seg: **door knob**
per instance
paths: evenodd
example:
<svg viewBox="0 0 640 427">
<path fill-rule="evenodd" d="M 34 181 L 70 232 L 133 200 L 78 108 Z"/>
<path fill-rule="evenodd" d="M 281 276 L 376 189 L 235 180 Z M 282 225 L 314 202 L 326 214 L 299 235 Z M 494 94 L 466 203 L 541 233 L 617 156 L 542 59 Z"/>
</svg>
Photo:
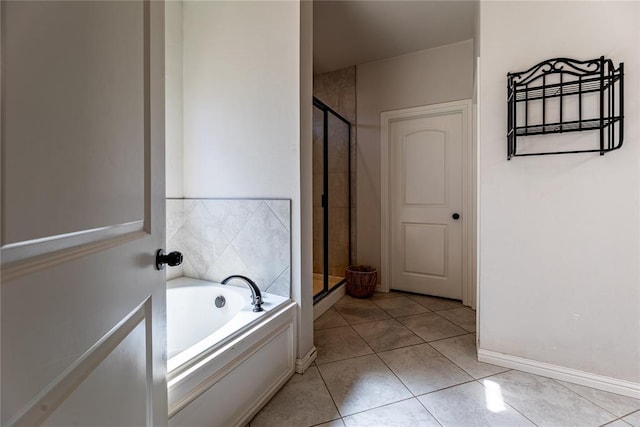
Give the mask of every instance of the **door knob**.
<svg viewBox="0 0 640 427">
<path fill-rule="evenodd" d="M 452 217 L 454 220 L 458 220 L 460 218 L 460 214 L 458 213 L 453 213 Z"/>
<path fill-rule="evenodd" d="M 180 265 L 183 261 L 183 256 L 181 252 L 176 251 L 166 254 L 163 249 L 159 249 L 156 253 L 156 257 L 155 264 L 157 270 L 163 270 L 167 264 L 172 267 Z"/>
</svg>

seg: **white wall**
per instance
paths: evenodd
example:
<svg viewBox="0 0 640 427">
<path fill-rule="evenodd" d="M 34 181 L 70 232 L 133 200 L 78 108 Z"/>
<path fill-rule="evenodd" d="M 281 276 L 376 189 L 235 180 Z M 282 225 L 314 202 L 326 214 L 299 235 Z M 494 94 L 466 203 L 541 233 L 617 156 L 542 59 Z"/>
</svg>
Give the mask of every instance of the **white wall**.
<svg viewBox="0 0 640 427">
<path fill-rule="evenodd" d="M 311 77 L 301 76 L 301 25 L 301 6 L 299 2 L 264 1 L 246 2 L 210 2 L 188 1 L 183 3 L 183 36 L 184 198 L 290 198 L 292 202 L 292 296 L 301 307 L 301 317 L 308 311 L 306 323 L 299 325 L 299 356 L 304 355 L 312 345 L 312 297 L 303 289 L 301 270 L 301 85 L 305 87 L 310 103 Z M 311 116 L 307 130 L 310 138 Z M 309 269 L 305 258 L 305 271 Z"/>
<path fill-rule="evenodd" d="M 638 102 L 640 54 L 638 2 L 483 2 L 481 6 L 480 129 L 480 316 L 479 338 L 481 351 L 487 350 L 640 384 L 640 236 Z M 621 150 L 601 156 L 593 154 L 524 157 L 506 161 L 506 74 L 510 71 L 523 71 L 543 60 L 558 57 L 590 59 L 601 55 L 625 62 L 625 144 Z M 560 136 L 546 135 L 547 141 L 559 140 Z"/>
<path fill-rule="evenodd" d="M 184 197 L 283 197 L 297 194 L 299 186 L 299 45 L 299 4 L 295 2 L 210 2 L 188 1 L 183 4 L 184 23 Z"/>
<path fill-rule="evenodd" d="M 473 90 L 473 41 L 469 40 L 436 48 L 357 66 L 357 234 L 357 263 L 372 265 L 381 269 L 380 231 L 380 112 L 471 98 Z"/>
<path fill-rule="evenodd" d="M 183 66 L 182 49 L 183 40 L 182 35 L 182 2 L 173 0 L 165 2 L 165 119 L 166 141 L 165 159 L 166 167 L 166 198 L 183 198 L 183 99 L 183 79 L 182 70 Z"/>
</svg>

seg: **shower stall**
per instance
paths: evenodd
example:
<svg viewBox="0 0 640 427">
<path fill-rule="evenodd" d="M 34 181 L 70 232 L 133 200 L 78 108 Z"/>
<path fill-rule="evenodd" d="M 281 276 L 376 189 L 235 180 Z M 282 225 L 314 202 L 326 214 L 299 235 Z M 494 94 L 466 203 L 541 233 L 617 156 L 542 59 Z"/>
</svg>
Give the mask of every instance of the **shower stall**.
<svg viewBox="0 0 640 427">
<path fill-rule="evenodd" d="M 351 264 L 351 226 L 352 222 L 351 195 L 351 123 L 342 116 L 314 96 L 313 103 L 313 256 L 313 267 L 314 277 L 313 284 L 314 304 L 344 282 L 345 268 Z"/>
</svg>

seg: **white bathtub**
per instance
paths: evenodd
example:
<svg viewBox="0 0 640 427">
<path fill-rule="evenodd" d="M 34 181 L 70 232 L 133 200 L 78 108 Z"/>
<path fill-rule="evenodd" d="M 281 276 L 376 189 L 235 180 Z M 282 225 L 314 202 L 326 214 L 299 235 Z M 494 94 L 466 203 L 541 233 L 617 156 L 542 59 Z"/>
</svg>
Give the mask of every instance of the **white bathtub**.
<svg viewBox="0 0 640 427">
<path fill-rule="evenodd" d="M 180 278 L 169 281 L 167 285 L 168 394 L 170 425 L 175 426 L 191 425 L 226 426 L 246 423 L 267 399 L 271 397 L 293 372 L 295 361 L 295 305 L 289 299 L 263 292 L 263 312 L 252 312 L 251 295 L 249 288 L 226 285 L 190 278 Z M 218 296 L 223 296 L 226 301 L 223 308 L 216 307 L 215 301 Z"/>
</svg>

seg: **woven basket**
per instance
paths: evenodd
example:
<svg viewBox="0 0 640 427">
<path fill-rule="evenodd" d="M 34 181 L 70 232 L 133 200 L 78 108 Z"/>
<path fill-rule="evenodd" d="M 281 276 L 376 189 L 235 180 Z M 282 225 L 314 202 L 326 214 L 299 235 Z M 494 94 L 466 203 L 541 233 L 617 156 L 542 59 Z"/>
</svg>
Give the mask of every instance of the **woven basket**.
<svg viewBox="0 0 640 427">
<path fill-rule="evenodd" d="M 347 294 L 355 298 L 368 298 L 373 295 L 377 281 L 377 273 L 376 269 L 370 266 L 362 265 L 353 265 L 346 268 L 345 274 L 346 282 L 346 290 Z"/>
</svg>

